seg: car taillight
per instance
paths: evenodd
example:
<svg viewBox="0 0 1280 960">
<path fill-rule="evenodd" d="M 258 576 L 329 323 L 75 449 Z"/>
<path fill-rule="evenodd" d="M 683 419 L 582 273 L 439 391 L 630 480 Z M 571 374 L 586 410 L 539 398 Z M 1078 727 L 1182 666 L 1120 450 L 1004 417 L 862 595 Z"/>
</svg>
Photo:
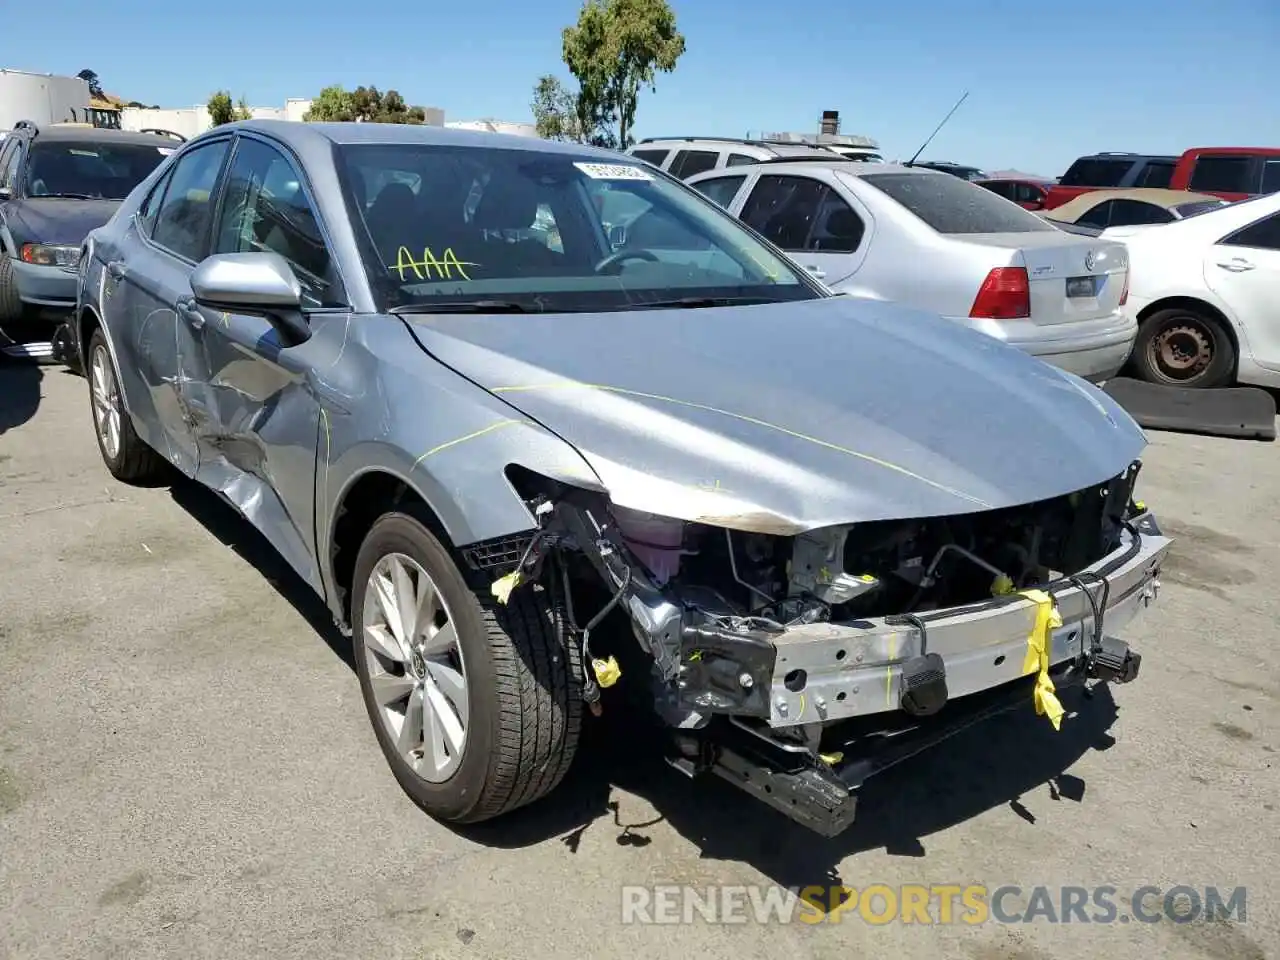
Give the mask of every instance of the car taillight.
<svg viewBox="0 0 1280 960">
<path fill-rule="evenodd" d="M 974 301 L 969 314 L 970 318 L 1005 319 L 1030 318 L 1030 294 L 1028 273 L 1024 267 L 1002 267 L 993 269 L 987 275 Z"/>
<path fill-rule="evenodd" d="M 1119 305 L 1124 306 L 1127 302 L 1129 291 L 1129 274 L 1127 269 L 1124 276 L 1124 280 L 1121 293 L 1119 300 Z"/>
</svg>

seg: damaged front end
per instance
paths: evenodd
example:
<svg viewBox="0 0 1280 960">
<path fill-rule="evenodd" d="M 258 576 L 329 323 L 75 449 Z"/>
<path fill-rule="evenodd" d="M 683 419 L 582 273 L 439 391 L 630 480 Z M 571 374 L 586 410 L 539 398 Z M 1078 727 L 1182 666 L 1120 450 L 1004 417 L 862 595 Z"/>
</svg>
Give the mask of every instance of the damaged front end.
<svg viewBox="0 0 1280 960">
<path fill-rule="evenodd" d="M 471 565 L 503 576 L 494 586 L 499 598 L 550 559 L 567 573 L 572 562 L 593 571 L 610 599 L 587 620 L 570 617 L 588 670 L 584 697 L 597 712 L 602 689 L 617 678 L 617 662 L 591 653 L 592 634 L 612 610 L 625 610 L 637 641 L 651 663 L 653 705 L 675 737 L 674 765 L 690 775 L 712 770 L 822 835 L 836 835 L 852 823 L 858 790 L 869 777 L 988 716 L 1020 706 L 1062 721 L 1055 691 L 1088 680 L 1126 682 L 1136 678 L 1141 658 L 1113 635 L 1158 595 L 1160 566 L 1171 544 L 1133 492 L 1140 465 L 1137 461 L 1108 482 L 1040 502 L 961 515 L 857 523 L 782 537 L 644 514 L 611 504 L 605 497 L 527 475 L 519 478 L 540 527 L 527 538 L 470 548 Z"/>
</svg>

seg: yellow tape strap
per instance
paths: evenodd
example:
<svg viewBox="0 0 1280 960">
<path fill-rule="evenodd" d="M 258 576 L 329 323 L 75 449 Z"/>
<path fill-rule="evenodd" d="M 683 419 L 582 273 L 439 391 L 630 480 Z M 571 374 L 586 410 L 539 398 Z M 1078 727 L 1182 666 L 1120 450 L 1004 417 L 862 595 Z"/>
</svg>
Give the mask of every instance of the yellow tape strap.
<svg viewBox="0 0 1280 960">
<path fill-rule="evenodd" d="M 491 594 L 499 603 L 504 605 L 508 603 L 511 592 L 523 581 L 523 575 L 521 571 L 514 571 L 493 582 L 490 587 Z"/>
<path fill-rule="evenodd" d="M 1028 637 L 1028 646 L 1023 665 L 1023 675 L 1038 673 L 1034 689 L 1034 702 L 1037 716 L 1047 716 L 1055 730 L 1059 730 L 1065 711 L 1057 697 L 1055 687 L 1049 674 L 1052 630 L 1062 626 L 1063 622 L 1055 601 L 1048 593 L 1040 590 L 1026 590 L 1019 593 L 1037 605 L 1034 625 Z"/>
</svg>

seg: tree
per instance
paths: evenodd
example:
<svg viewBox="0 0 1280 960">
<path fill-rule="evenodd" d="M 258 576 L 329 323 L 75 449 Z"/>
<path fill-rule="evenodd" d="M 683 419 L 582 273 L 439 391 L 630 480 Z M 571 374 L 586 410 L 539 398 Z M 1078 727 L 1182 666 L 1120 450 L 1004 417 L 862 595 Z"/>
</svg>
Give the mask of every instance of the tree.
<svg viewBox="0 0 1280 960">
<path fill-rule="evenodd" d="M 575 96 L 553 75 L 543 75 L 535 85 L 531 108 L 534 115 L 537 135 L 545 139 L 584 142 L 583 132 L 577 117 L 577 105 Z"/>
<path fill-rule="evenodd" d="M 93 70 L 85 69 L 79 72 L 76 76 L 87 83 L 91 97 L 105 99 L 105 95 L 99 81 L 98 75 Z"/>
<path fill-rule="evenodd" d="M 399 92 L 392 90 L 383 93 L 373 86 L 361 86 L 350 92 L 336 84 L 323 89 L 313 101 L 310 109 L 304 116 L 304 120 L 316 122 L 349 122 L 354 121 L 411 124 L 425 124 L 425 109 L 420 106 L 409 106 Z"/>
<path fill-rule="evenodd" d="M 207 103 L 207 108 L 212 126 L 218 126 L 233 122 L 235 118 L 234 104 L 228 91 L 219 91 L 211 95 Z"/>
<path fill-rule="evenodd" d="M 563 60 L 579 84 L 574 113 L 580 128 L 591 142 L 624 150 L 632 145 L 640 88 L 656 89 L 656 73 L 671 73 L 686 47 L 685 38 L 678 31 L 674 13 L 666 0 L 586 0 L 576 24 L 562 31 Z"/>
<path fill-rule="evenodd" d="M 247 98 L 242 95 L 238 101 L 234 113 L 235 120 L 249 120 L 253 118 L 252 110 L 247 102 Z"/>
</svg>

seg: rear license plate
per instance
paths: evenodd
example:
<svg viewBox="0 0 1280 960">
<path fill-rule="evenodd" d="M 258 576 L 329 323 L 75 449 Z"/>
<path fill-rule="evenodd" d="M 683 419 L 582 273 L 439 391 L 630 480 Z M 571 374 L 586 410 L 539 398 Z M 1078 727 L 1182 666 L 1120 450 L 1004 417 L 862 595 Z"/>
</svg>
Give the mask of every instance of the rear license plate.
<svg viewBox="0 0 1280 960">
<path fill-rule="evenodd" d="M 1073 299 L 1078 298 L 1092 298 L 1096 296 L 1096 284 L 1097 278 L 1092 276 L 1066 278 L 1066 296 Z"/>
</svg>

